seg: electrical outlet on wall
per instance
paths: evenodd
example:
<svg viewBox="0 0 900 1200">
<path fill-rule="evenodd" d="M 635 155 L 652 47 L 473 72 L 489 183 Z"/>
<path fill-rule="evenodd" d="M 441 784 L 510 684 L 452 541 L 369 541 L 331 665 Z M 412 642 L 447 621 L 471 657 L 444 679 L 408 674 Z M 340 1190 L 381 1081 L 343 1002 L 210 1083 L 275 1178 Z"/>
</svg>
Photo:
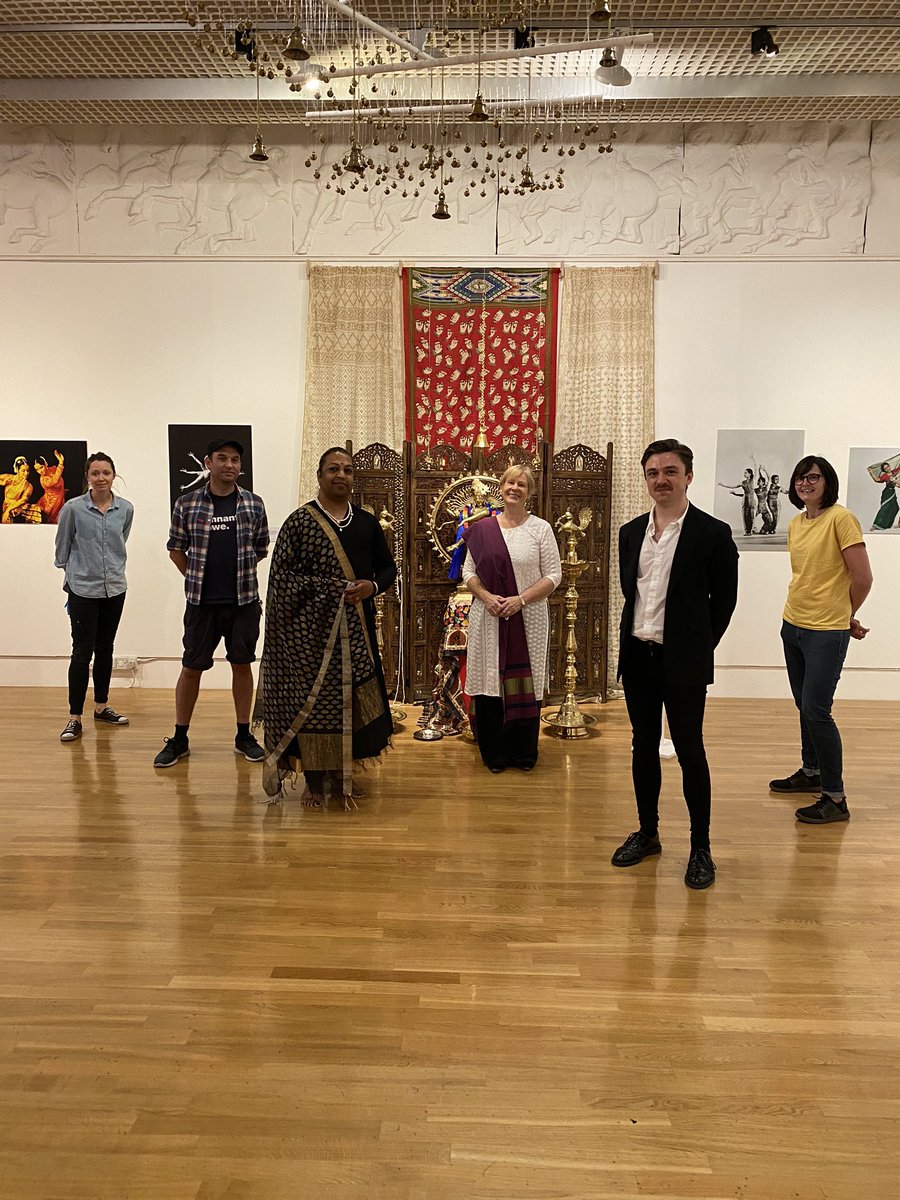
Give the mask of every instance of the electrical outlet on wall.
<svg viewBox="0 0 900 1200">
<path fill-rule="evenodd" d="M 115 656 L 113 662 L 113 670 L 118 671 L 123 671 L 136 670 L 138 663 L 137 658 L 128 656 Z"/>
</svg>

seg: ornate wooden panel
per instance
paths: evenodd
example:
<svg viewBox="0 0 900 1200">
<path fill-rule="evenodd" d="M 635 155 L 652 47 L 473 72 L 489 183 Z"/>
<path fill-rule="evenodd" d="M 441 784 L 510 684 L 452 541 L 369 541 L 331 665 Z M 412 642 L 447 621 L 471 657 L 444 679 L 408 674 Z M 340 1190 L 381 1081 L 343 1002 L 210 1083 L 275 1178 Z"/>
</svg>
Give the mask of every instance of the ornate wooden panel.
<svg viewBox="0 0 900 1200">
<path fill-rule="evenodd" d="M 549 510 L 543 514 L 553 525 L 568 508 L 576 517 L 583 507 L 592 509 L 593 517 L 579 546 L 579 557 L 590 562 L 577 583 L 579 596 L 578 615 L 575 629 L 577 645 L 578 695 L 599 695 L 604 702 L 607 698 L 607 671 L 609 604 L 609 577 L 612 461 L 613 445 L 608 443 L 605 456 L 585 445 L 573 445 L 551 456 L 545 488 L 549 495 Z M 561 697 L 564 692 L 565 648 L 564 585 L 551 597 L 551 630 L 549 687 L 552 695 Z"/>
<path fill-rule="evenodd" d="M 406 564 L 407 526 L 406 483 L 407 471 L 404 455 L 380 443 L 373 443 L 353 453 L 352 443 L 348 442 L 346 447 L 352 456 L 354 465 L 354 502 L 372 512 L 382 523 L 393 522 L 393 535 L 388 529 L 386 536 L 398 566 L 398 583 L 384 594 L 381 625 L 383 642 L 382 661 L 388 693 L 394 695 L 398 678 L 402 679 L 405 615 L 405 596 L 404 579 Z M 405 694 L 401 685 L 400 694 Z"/>
<path fill-rule="evenodd" d="M 448 485 L 457 477 L 475 474 L 498 476 L 511 464 L 528 464 L 540 482 L 542 474 L 540 461 L 536 468 L 532 454 L 515 444 L 501 446 L 486 457 L 478 450 L 469 455 L 451 446 L 439 445 L 418 456 L 412 464 L 409 497 L 410 521 L 409 591 L 410 601 L 408 676 L 410 698 L 422 701 L 432 695 L 434 666 L 440 662 L 444 612 L 455 585 L 448 579 L 448 564 L 431 543 L 429 522 L 435 501 Z M 541 497 L 541 482 L 535 500 Z M 535 511 L 541 512 L 536 502 Z"/>
</svg>

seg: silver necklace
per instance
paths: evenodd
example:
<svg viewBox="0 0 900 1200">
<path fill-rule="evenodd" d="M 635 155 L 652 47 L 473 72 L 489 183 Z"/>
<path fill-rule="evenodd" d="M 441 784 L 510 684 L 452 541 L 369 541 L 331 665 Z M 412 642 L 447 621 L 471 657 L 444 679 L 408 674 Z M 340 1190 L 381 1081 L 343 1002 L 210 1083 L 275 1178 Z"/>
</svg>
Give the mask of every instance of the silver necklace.
<svg viewBox="0 0 900 1200">
<path fill-rule="evenodd" d="M 348 528 L 353 518 L 353 509 L 352 504 L 348 503 L 348 510 L 346 516 L 339 520 L 324 508 L 316 498 L 315 502 L 317 506 L 335 525 L 338 529 L 343 531 Z"/>
</svg>

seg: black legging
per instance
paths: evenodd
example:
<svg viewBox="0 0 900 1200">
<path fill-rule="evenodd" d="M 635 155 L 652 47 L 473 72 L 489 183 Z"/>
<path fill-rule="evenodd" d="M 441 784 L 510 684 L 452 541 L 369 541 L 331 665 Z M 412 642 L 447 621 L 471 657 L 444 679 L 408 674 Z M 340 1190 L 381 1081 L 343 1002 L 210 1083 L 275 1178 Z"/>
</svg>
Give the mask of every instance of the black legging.
<svg viewBox="0 0 900 1200">
<path fill-rule="evenodd" d="M 503 705 L 500 697 L 478 695 L 473 697 L 474 730 L 483 762 L 488 767 L 504 768 L 512 766 L 528 770 L 537 763 L 540 725 L 539 718 L 531 720 L 515 720 L 504 726 L 503 719 Z"/>
<path fill-rule="evenodd" d="M 125 594 L 97 599 L 81 597 L 69 592 L 68 607 L 72 630 L 73 649 L 68 673 L 69 711 L 72 716 L 82 716 L 88 684 L 91 660 L 93 656 L 93 681 L 95 703 L 105 704 L 108 700 L 113 658 L 114 641 L 124 606 Z"/>
</svg>

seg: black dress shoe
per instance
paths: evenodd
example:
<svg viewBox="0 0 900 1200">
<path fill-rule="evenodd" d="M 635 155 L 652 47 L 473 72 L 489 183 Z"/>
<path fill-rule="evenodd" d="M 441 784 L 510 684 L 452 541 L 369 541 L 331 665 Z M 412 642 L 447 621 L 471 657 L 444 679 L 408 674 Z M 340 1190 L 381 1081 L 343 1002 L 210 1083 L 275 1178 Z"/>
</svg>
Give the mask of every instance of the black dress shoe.
<svg viewBox="0 0 900 1200">
<path fill-rule="evenodd" d="M 716 866 L 711 857 L 709 850 L 697 848 L 691 851 L 684 879 L 686 885 L 692 889 L 701 890 L 709 887 L 715 880 Z"/>
<path fill-rule="evenodd" d="M 623 844 L 618 847 L 611 858 L 612 865 L 619 867 L 626 867 L 637 864 L 647 857 L 661 853 L 661 845 L 658 836 L 649 837 L 637 830 L 628 836 Z"/>
</svg>

